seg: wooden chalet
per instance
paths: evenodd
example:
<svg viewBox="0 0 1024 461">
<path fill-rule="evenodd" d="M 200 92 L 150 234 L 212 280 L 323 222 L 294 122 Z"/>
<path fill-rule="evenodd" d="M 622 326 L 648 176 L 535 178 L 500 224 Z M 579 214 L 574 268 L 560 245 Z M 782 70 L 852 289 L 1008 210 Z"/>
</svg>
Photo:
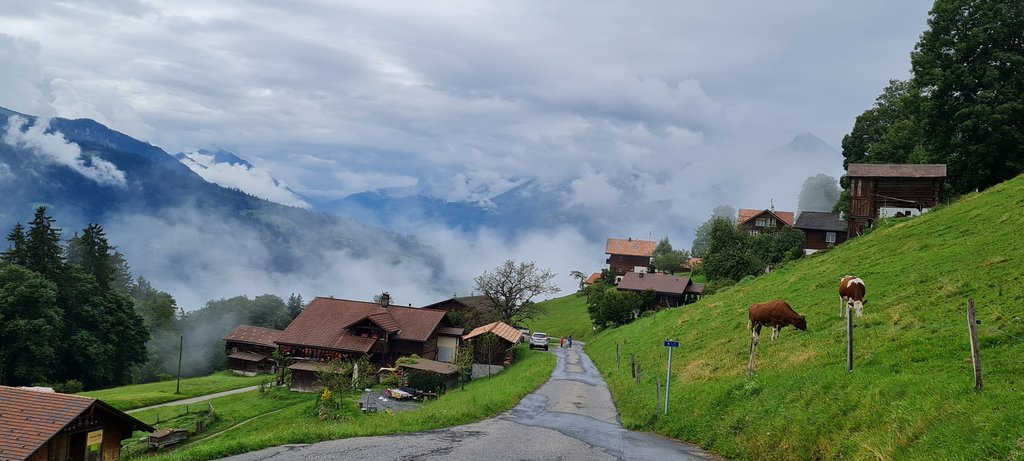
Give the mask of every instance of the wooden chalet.
<svg viewBox="0 0 1024 461">
<path fill-rule="evenodd" d="M 462 341 L 467 341 L 472 348 L 474 357 L 473 363 L 484 364 L 502 364 L 506 366 L 511 362 L 512 350 L 522 340 L 523 334 L 519 329 L 500 321 L 498 321 L 476 328 L 462 337 Z M 479 338 L 492 333 L 495 337 L 494 344 L 487 344 Z"/>
<path fill-rule="evenodd" d="M 606 249 L 605 253 L 609 256 L 606 262 L 609 266 L 609 269 L 618 276 L 622 276 L 628 272 L 632 272 L 637 267 L 648 268 L 651 264 L 651 259 L 658 242 L 643 240 L 635 240 L 631 238 L 624 239 L 608 238 L 606 244 Z"/>
<path fill-rule="evenodd" d="M 777 230 L 788 226 L 792 227 L 794 224 L 794 213 L 787 211 L 777 211 L 772 208 L 763 210 L 751 209 L 740 209 L 738 213 L 737 225 L 744 228 L 752 235 L 758 235 L 770 230 Z"/>
<path fill-rule="evenodd" d="M 651 273 L 627 273 L 616 287 L 620 291 L 631 291 L 641 293 L 648 290 L 654 291 L 657 296 L 657 305 L 665 307 L 676 307 L 695 302 L 702 297 L 704 284 L 693 283 L 690 277 L 679 277 L 670 275 Z"/>
<path fill-rule="evenodd" d="M 22 388 L 0 386 L 0 460 L 26 460 L 35 461 L 62 460 L 117 461 L 121 455 L 121 441 L 131 437 L 134 431 L 154 432 L 154 428 L 97 399 Z"/>
<path fill-rule="evenodd" d="M 804 234 L 804 252 L 808 254 L 827 249 L 831 245 L 837 245 L 846 241 L 848 233 L 848 223 L 837 213 L 829 213 L 804 211 L 798 215 L 794 228 L 801 230 Z"/>
<path fill-rule="evenodd" d="M 850 236 L 860 235 L 864 229 L 872 226 L 875 220 L 886 217 L 905 216 L 917 216 L 938 204 L 943 181 L 946 176 L 946 164 L 849 164 L 846 175 L 850 182 L 850 212 L 848 230 Z"/>
<path fill-rule="evenodd" d="M 365 302 L 332 298 L 316 297 L 303 311 L 281 334 L 275 342 L 281 347 L 284 353 L 296 361 L 328 362 L 333 359 L 353 359 L 365 356 L 373 363 L 379 365 L 393 364 L 397 358 L 414 354 L 427 359 L 438 360 L 440 352 L 441 358 L 454 357 L 454 351 L 439 351 L 439 342 L 444 347 L 452 347 L 463 330 L 456 328 L 451 328 L 446 319 L 446 312 L 441 310 L 395 306 L 390 305 L 387 299 L 381 303 Z"/>
<path fill-rule="evenodd" d="M 276 368 L 276 363 L 272 356 L 277 347 L 276 341 L 284 331 L 267 328 L 245 325 L 240 325 L 222 339 L 225 341 L 225 349 L 229 359 L 229 369 L 238 374 L 243 374 L 249 376 L 264 372 L 273 373 Z"/>
<path fill-rule="evenodd" d="M 448 312 L 447 320 L 453 325 L 468 328 L 472 328 L 482 324 L 488 323 L 497 319 L 498 315 L 495 311 L 490 301 L 486 296 L 479 295 L 477 296 L 454 297 L 428 305 L 422 307 L 425 309 L 433 309 L 442 310 Z M 464 333 L 460 331 L 459 336 Z"/>
</svg>

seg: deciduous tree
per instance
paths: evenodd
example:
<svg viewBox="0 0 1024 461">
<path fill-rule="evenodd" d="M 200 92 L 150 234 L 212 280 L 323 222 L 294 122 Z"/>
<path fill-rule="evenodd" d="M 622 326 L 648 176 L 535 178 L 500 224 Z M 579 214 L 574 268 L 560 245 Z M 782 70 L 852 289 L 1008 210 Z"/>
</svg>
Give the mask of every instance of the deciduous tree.
<svg viewBox="0 0 1024 461">
<path fill-rule="evenodd" d="M 550 281 L 557 275 L 548 269 L 538 269 L 533 261 L 518 263 L 510 259 L 491 271 L 486 271 L 475 278 L 476 290 L 486 297 L 494 311 L 503 322 L 515 325 L 541 314 L 542 308 L 532 300 L 540 295 L 557 293 L 560 289 Z"/>
</svg>

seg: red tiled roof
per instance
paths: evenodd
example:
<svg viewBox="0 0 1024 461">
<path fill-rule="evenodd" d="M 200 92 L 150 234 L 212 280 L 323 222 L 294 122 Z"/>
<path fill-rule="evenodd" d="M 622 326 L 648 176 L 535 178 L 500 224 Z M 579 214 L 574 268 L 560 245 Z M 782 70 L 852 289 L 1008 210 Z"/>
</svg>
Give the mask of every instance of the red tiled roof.
<svg viewBox="0 0 1024 461">
<path fill-rule="evenodd" d="M 947 177 L 946 164 L 849 164 L 847 177 L 898 177 L 921 178 L 932 178 Z"/>
<path fill-rule="evenodd" d="M 366 318 L 379 326 L 385 331 L 389 333 L 394 333 L 399 331 L 400 329 L 396 321 L 390 313 L 388 309 L 383 312 L 379 312 L 370 315 Z"/>
<path fill-rule="evenodd" d="M 226 341 L 239 342 L 252 344 L 274 348 L 276 347 L 275 341 L 284 331 L 261 327 L 245 325 L 240 325 L 223 338 Z"/>
<path fill-rule="evenodd" d="M 740 224 L 747 222 L 764 213 L 769 213 L 773 215 L 778 219 L 784 222 L 786 225 L 793 226 L 795 220 L 795 216 L 794 212 L 784 211 L 774 211 L 766 209 L 761 210 L 753 209 L 740 209 L 738 213 L 738 218 L 737 223 Z"/>
<path fill-rule="evenodd" d="M 616 255 L 642 256 L 651 257 L 658 242 L 632 239 L 623 239 L 607 238 L 605 254 Z"/>
<path fill-rule="evenodd" d="M 600 272 L 596 272 L 587 278 L 587 279 L 585 283 L 589 285 L 591 285 L 601 278 L 601 274 Z"/>
<path fill-rule="evenodd" d="M 141 430 L 154 431 L 152 427 L 97 400 L 92 398 L 56 393 L 49 393 L 4 386 L 0 386 L 0 460 L 19 460 L 28 458 L 69 423 L 94 405 Z"/>
<path fill-rule="evenodd" d="M 349 351 L 366 352 L 373 344 L 373 339 L 352 335 L 346 328 L 365 319 L 375 321 L 379 320 L 382 328 L 397 327 L 395 339 L 422 342 L 426 341 L 440 324 L 446 313 L 439 310 L 392 306 L 385 309 L 376 303 L 329 298 L 317 297 L 292 322 L 277 340 L 276 343 Z M 394 324 L 387 322 L 383 316 L 373 314 L 389 314 Z"/>
<path fill-rule="evenodd" d="M 616 288 L 620 290 L 643 291 L 650 289 L 658 293 L 681 295 L 691 283 L 690 277 L 679 277 L 668 275 L 650 273 L 646 274 L 642 274 L 634 272 L 627 272 Z"/>
<path fill-rule="evenodd" d="M 516 343 L 521 339 L 522 333 L 521 331 L 500 321 L 478 327 L 473 330 L 468 334 L 463 336 L 462 339 L 466 340 L 488 333 L 492 333 L 512 343 Z"/>
</svg>

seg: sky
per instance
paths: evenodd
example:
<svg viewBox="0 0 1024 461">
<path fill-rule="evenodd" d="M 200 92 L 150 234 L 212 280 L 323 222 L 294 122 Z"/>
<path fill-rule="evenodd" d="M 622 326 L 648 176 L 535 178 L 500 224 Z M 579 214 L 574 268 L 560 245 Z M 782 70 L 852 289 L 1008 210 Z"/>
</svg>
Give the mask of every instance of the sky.
<svg viewBox="0 0 1024 461">
<path fill-rule="evenodd" d="M 677 246 L 688 247 L 693 228 L 721 203 L 738 208 L 794 208 L 802 179 L 817 173 L 842 174 L 837 150 L 857 115 L 869 108 L 889 79 L 909 76 L 909 54 L 927 23 L 928 0 L 839 2 L 571 1 L 556 2 L 264 0 L 104 0 L 0 2 L 0 106 L 32 115 L 90 118 L 171 152 L 221 148 L 236 153 L 267 174 L 225 168 L 217 171 L 257 188 L 275 179 L 307 199 L 324 201 L 381 188 L 407 188 L 451 201 L 482 201 L 529 179 L 568 190 L 564 205 L 584 209 L 621 236 L 672 235 Z M 764 157 L 802 133 L 812 133 L 833 148 L 828 166 Z M 526 234 L 492 252 L 498 260 L 513 249 L 527 251 L 544 236 Z M 493 241 L 490 233 L 473 236 L 475 245 Z M 622 212 L 637 209 L 637 218 L 623 221 Z M 436 237 L 458 246 L 459 237 Z"/>
</svg>

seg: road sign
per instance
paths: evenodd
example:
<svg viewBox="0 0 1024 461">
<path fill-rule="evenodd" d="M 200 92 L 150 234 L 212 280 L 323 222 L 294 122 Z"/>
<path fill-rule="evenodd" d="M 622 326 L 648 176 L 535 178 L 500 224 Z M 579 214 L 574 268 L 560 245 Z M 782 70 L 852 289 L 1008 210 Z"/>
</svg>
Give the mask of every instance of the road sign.
<svg viewBox="0 0 1024 461">
<path fill-rule="evenodd" d="M 678 341 L 674 341 L 666 340 L 663 344 L 667 347 L 677 347 L 679 346 L 679 342 Z"/>
</svg>

